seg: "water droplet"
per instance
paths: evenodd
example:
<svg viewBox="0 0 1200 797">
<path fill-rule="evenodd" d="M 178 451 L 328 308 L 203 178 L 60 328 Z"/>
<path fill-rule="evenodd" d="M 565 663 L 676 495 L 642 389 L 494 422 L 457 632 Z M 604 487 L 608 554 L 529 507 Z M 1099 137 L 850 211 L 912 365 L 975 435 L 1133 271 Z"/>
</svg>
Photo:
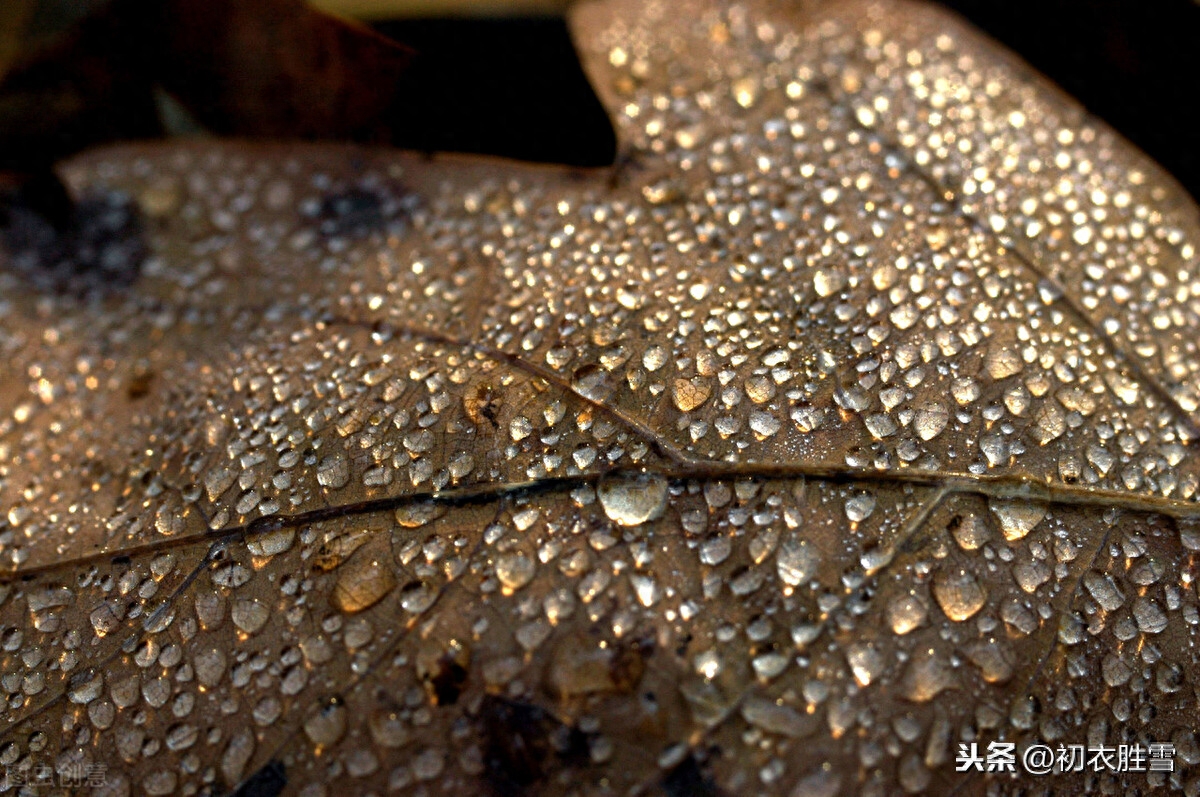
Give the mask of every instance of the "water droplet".
<svg viewBox="0 0 1200 797">
<path fill-rule="evenodd" d="M 310 716 L 305 720 L 303 726 L 305 733 L 311 741 L 319 747 L 328 747 L 338 742 L 345 733 L 347 726 L 347 712 L 343 702 L 340 698 L 332 698 L 321 709 Z"/>
<path fill-rule="evenodd" d="M 1112 580 L 1112 576 L 1105 573 L 1099 573 L 1095 570 L 1088 570 L 1084 578 L 1084 586 L 1097 604 L 1106 612 L 1113 612 L 1121 608 L 1124 604 L 1124 596 Z"/>
<path fill-rule="evenodd" d="M 726 560 L 732 551 L 732 542 L 728 536 L 722 535 L 706 540 L 700 547 L 700 560 L 704 565 L 715 566 Z"/>
<path fill-rule="evenodd" d="M 775 396 L 776 390 L 774 382 L 768 377 L 764 375 L 755 375 L 747 379 L 744 386 L 745 392 L 748 398 L 753 402 L 757 404 L 765 403 Z"/>
<path fill-rule="evenodd" d="M 913 423 L 917 435 L 923 440 L 928 441 L 934 439 L 946 428 L 949 418 L 949 412 L 946 406 L 940 402 L 928 402 L 918 409 Z"/>
<path fill-rule="evenodd" d="M 1168 619 L 1166 614 L 1155 600 L 1145 596 L 1139 596 L 1134 602 L 1132 610 L 1134 618 L 1139 630 L 1144 633 L 1151 634 L 1160 633 L 1166 629 L 1168 624 Z"/>
<path fill-rule="evenodd" d="M 985 362 L 985 368 L 989 376 L 994 380 L 999 380 L 1020 373 L 1023 365 L 1017 352 L 1009 348 L 1004 348 L 999 345 L 994 345 L 988 352 Z"/>
<path fill-rule="evenodd" d="M 391 566 L 375 558 L 364 558 L 356 557 L 339 568 L 337 581 L 332 591 L 330 599 L 333 607 L 344 613 L 356 613 L 376 604 L 395 588 L 397 582 Z"/>
<path fill-rule="evenodd" d="M 790 537 L 781 544 L 776 557 L 777 568 L 780 579 L 785 583 L 792 586 L 798 586 L 807 582 L 815 576 L 820 565 L 821 558 L 818 549 L 806 540 Z"/>
<path fill-rule="evenodd" d="M 535 563 L 530 557 L 517 553 L 498 556 L 495 565 L 495 572 L 503 590 L 506 595 L 511 594 L 528 584 L 535 572 Z"/>
<path fill-rule="evenodd" d="M 924 600 L 910 593 L 888 604 L 887 613 L 889 623 L 893 631 L 899 635 L 904 635 L 920 627 L 926 622 L 928 615 L 928 608 Z"/>
<path fill-rule="evenodd" d="M 976 641 L 964 647 L 963 651 L 969 660 L 978 667 L 984 680 L 990 683 L 1002 683 L 1007 681 L 1013 674 L 1016 662 L 1016 654 L 1009 644 L 996 638 Z"/>
<path fill-rule="evenodd" d="M 295 539 L 295 528 L 284 528 L 258 535 L 250 539 L 247 543 L 247 547 L 251 554 L 258 557 L 273 556 L 285 552 L 291 548 Z"/>
<path fill-rule="evenodd" d="M 673 382 L 672 399 L 677 409 L 682 412 L 691 412 L 704 404 L 711 395 L 711 387 L 707 380 L 700 378 L 687 379 L 679 378 Z"/>
<path fill-rule="evenodd" d="M 864 643 L 855 643 L 847 646 L 845 654 L 846 660 L 856 680 L 860 686 L 867 687 L 879 674 L 883 668 L 883 658 L 874 646 Z"/>
<path fill-rule="evenodd" d="M 860 522 L 868 518 L 874 511 L 876 504 L 876 500 L 873 494 L 867 493 L 860 493 L 846 500 L 845 505 L 845 511 L 847 516 L 851 521 Z"/>
<path fill-rule="evenodd" d="M 963 568 L 938 569 L 933 579 L 932 586 L 935 599 L 947 617 L 955 622 L 962 622 L 975 615 L 983 606 L 986 600 L 986 592 L 973 573 Z"/>
<path fill-rule="evenodd" d="M 368 719 L 368 727 L 373 741 L 381 747 L 396 748 L 403 746 L 412 737 L 400 713 L 394 709 L 378 708 L 371 712 Z"/>
<path fill-rule="evenodd" d="M 749 422 L 749 426 L 759 440 L 763 440 L 772 436 L 781 428 L 782 424 L 775 416 L 767 412 L 759 410 L 755 410 L 750 413 Z"/>
<path fill-rule="evenodd" d="M 395 510 L 395 518 L 400 525 L 405 528 L 419 528 L 445 515 L 445 507 L 440 504 L 426 501 L 404 505 Z"/>
<path fill-rule="evenodd" d="M 1040 523 L 1047 513 L 1047 506 L 1040 504 L 1032 503 L 1022 500 L 1004 500 L 996 499 L 989 502 L 989 507 L 998 520 L 1002 531 L 1007 540 L 1012 541 L 1021 539 Z"/>
<path fill-rule="evenodd" d="M 665 511 L 668 492 L 667 478 L 655 473 L 620 474 L 602 479 L 597 489 L 597 494 L 606 515 L 618 525 L 635 526 L 660 518 Z"/>
<path fill-rule="evenodd" d="M 324 458 L 318 467 L 317 478 L 319 484 L 327 488 L 336 489 L 343 487 L 350 481 L 350 467 L 348 459 L 343 455 L 332 455 Z"/>
<path fill-rule="evenodd" d="M 253 634 L 260 630 L 268 620 L 270 613 L 269 607 L 264 603 L 256 599 L 238 599 L 233 602 L 230 616 L 236 626 L 244 633 Z"/>
<path fill-rule="evenodd" d="M 879 440 L 891 436 L 897 431 L 898 427 L 893 418 L 888 413 L 874 413 L 865 417 L 864 422 L 868 430 L 875 439 Z"/>
<path fill-rule="evenodd" d="M 955 673 L 942 655 L 932 648 L 922 648 L 911 658 L 902 679 L 901 688 L 905 697 L 914 702 L 922 703 L 927 702 L 943 691 L 956 685 Z"/>
<path fill-rule="evenodd" d="M 607 377 L 607 373 L 600 365 L 590 363 L 576 369 L 572 375 L 571 386 L 578 394 L 595 401 L 603 401 L 611 390 Z"/>
<path fill-rule="evenodd" d="M 818 295 L 822 297 L 827 297 L 841 290 L 845 285 L 847 280 L 845 274 L 839 270 L 828 268 L 819 268 L 814 272 L 813 281 L 814 287 Z"/>
<path fill-rule="evenodd" d="M 815 715 L 803 714 L 788 706 L 757 696 L 746 697 L 741 708 L 742 717 L 749 723 L 767 732 L 795 738 L 801 738 L 811 735 L 819 727 L 819 722 Z"/>
<path fill-rule="evenodd" d="M 991 534 L 986 519 L 973 512 L 966 512 L 957 518 L 956 522 L 951 524 L 951 532 L 959 546 L 964 550 L 971 551 L 976 550 L 986 543 Z"/>
</svg>

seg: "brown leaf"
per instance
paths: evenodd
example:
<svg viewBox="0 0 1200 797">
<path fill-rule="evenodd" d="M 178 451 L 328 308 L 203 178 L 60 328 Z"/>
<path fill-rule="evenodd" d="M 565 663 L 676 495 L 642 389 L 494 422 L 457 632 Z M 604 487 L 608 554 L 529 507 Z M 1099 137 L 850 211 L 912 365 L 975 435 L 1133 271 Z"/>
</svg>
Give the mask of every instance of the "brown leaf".
<svg viewBox="0 0 1200 797">
<path fill-rule="evenodd" d="M 81 289 L 18 302 L 32 251 L 8 256 L 0 334 L 15 377 L 0 384 L 1 553 L 14 570 L 0 594 L 1 755 L 16 774 L 99 766 L 116 793 L 172 793 L 243 786 L 300 793 L 623 793 L 804 795 L 1182 789 L 1195 779 L 1200 458 L 1194 456 L 1200 387 L 1200 217 L 1194 204 L 1151 162 L 995 46 L 933 8 L 906 3 L 656 5 L 620 0 L 580 6 L 573 19 L 580 47 L 623 141 L 622 166 L 590 172 L 332 146 L 204 144 L 110 148 L 74 161 L 65 172 L 73 191 L 129 197 L 141 210 L 148 257 L 127 292 Z M 1031 745 L 1148 745 L 1172 744 L 1172 771 L 1030 774 L 1020 761 Z M 994 742 L 1015 744 L 1014 773 L 957 770 L 956 756 Z"/>
</svg>

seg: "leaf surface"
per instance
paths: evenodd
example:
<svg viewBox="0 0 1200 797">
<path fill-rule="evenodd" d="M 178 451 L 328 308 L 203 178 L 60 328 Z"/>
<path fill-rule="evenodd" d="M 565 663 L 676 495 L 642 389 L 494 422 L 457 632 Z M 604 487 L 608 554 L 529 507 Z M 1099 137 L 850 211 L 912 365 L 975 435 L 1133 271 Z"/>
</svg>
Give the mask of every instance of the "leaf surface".
<svg viewBox="0 0 1200 797">
<path fill-rule="evenodd" d="M 0 384 L 4 562 L 11 568 L 0 605 L 1 758 L 10 776 L 102 770 L 107 793 L 614 793 L 818 795 L 1013 791 L 1038 785 L 1126 792 L 1192 784 L 1195 760 L 1198 368 L 1197 210 L 1164 173 L 1043 81 L 943 12 L 915 4 L 721 5 L 599 2 L 575 10 L 577 42 L 624 143 L 619 167 L 587 172 L 329 146 L 208 145 L 130 146 L 89 154 L 65 170 L 74 192 L 137 219 L 95 239 L 91 257 L 136 257 L 132 286 L 116 290 L 87 273 L 64 291 L 36 247 L 7 255 L 0 344 L 17 377 Z M 1174 771 L 1007 776 L 954 770 L 960 742 L 1029 744 L 1175 744 Z"/>
</svg>

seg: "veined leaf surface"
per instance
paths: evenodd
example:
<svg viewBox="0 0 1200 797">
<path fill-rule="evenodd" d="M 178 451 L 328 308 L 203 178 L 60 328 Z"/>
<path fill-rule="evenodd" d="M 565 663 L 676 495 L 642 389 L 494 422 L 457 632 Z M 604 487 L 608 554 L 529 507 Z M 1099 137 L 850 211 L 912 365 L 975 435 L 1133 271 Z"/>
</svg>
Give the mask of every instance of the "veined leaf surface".
<svg viewBox="0 0 1200 797">
<path fill-rule="evenodd" d="M 936 9 L 907 3 L 743 4 L 599 2 L 573 12 L 579 47 L 624 143 L 619 166 L 592 172 L 348 148 L 216 143 L 110 148 L 69 164 L 65 175 L 96 220 L 70 243 L 29 239 L 5 256 L 0 342 L 12 375 L 0 385 L 4 584 L 0 591 L 0 757 L 10 785 L 95 777 L 98 793 L 494 794 L 840 794 L 1196 789 L 1198 470 L 1200 283 L 1196 206 L 1158 168 L 1020 64 Z M 1174 772 L 956 773 L 960 743 L 1034 744 L 1174 744 Z"/>
</svg>

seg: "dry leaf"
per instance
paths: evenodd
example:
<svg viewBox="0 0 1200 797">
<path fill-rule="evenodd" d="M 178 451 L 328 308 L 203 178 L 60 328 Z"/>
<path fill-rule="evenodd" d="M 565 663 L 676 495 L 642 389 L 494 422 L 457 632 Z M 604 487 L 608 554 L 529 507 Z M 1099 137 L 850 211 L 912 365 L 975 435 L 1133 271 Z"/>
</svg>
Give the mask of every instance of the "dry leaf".
<svg viewBox="0 0 1200 797">
<path fill-rule="evenodd" d="M 0 683 L 6 692 L 0 758 L 10 779 L 93 774 L 110 793 L 489 793 L 844 794 L 1148 791 L 1195 786 L 1197 506 L 1200 286 L 1197 209 L 1159 169 L 1006 54 L 933 8 L 905 3 L 841 3 L 794 9 L 628 2 L 587 3 L 574 12 L 580 47 L 626 149 L 621 168 L 590 173 L 328 146 L 178 145 L 108 149 L 73 162 L 65 174 L 78 195 L 124 192 L 139 210 L 147 257 L 129 290 L 41 291 L 36 250 L 8 256 L 0 341 L 14 375 L 0 386 L 4 561 L 13 568 L 0 602 Z M 954 769 L 960 743 L 1029 745 L 1174 744 L 1174 771 L 1009 776 Z"/>
</svg>

